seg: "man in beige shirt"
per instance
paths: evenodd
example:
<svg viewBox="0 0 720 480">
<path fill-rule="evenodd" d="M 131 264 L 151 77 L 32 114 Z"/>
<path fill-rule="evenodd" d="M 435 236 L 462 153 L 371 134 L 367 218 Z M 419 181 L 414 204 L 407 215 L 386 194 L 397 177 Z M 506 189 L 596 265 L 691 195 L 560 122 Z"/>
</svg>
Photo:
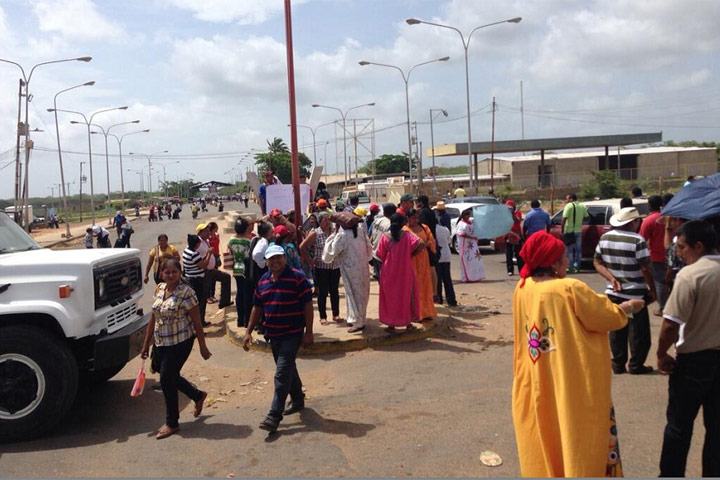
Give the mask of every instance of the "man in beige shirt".
<svg viewBox="0 0 720 480">
<path fill-rule="evenodd" d="M 705 221 L 691 221 L 682 225 L 677 233 L 677 252 L 687 264 L 679 271 L 672 291 L 665 306 L 657 353 L 659 371 L 670 375 L 667 417 L 660 463 L 660 476 L 684 477 L 687 457 L 691 441 L 694 421 L 701 405 L 706 433 L 702 458 L 702 476 L 720 477 L 720 379 L 720 317 L 718 313 L 718 300 L 720 296 L 720 256 L 717 249 L 717 236 L 712 226 Z M 676 358 L 671 357 L 666 351 L 675 342 Z"/>
</svg>

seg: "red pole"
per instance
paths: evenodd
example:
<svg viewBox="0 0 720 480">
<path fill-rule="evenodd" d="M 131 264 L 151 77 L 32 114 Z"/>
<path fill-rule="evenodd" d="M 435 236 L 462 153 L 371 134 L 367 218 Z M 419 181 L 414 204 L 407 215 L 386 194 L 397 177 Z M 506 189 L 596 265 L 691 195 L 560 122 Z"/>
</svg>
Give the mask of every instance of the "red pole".
<svg viewBox="0 0 720 480">
<path fill-rule="evenodd" d="M 302 239 L 302 217 L 299 186 L 299 168 L 296 113 L 295 85 L 294 78 L 294 66 L 292 36 L 291 0 L 284 0 L 285 12 L 286 40 L 287 63 L 290 123 L 292 171 L 292 180 L 294 200 L 296 235 L 296 239 L 298 246 Z"/>
</svg>

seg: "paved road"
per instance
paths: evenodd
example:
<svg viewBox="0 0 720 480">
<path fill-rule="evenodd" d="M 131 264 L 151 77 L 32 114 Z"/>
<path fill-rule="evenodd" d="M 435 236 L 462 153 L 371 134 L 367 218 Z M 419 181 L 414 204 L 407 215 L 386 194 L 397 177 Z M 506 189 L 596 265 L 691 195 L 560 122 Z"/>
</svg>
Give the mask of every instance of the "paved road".
<svg viewBox="0 0 720 480">
<path fill-rule="evenodd" d="M 0 471 L 6 477 L 41 476 L 197 477 L 202 476 L 372 476 L 519 476 L 510 405 L 512 374 L 512 330 L 509 304 L 516 279 L 505 276 L 504 255 L 485 255 L 489 280 L 481 285 L 457 285 L 461 303 L 478 305 L 450 321 L 450 328 L 433 340 L 366 351 L 300 359 L 299 366 L 308 397 L 306 411 L 283 420 L 279 435 L 269 436 L 257 428 L 268 408 L 272 393 L 273 361 L 269 355 L 257 352 L 246 353 L 229 343 L 216 328 L 211 330 L 209 345 L 214 357 L 205 363 L 194 350 L 183 374 L 211 394 L 212 403 L 198 420 L 192 419 L 190 402 L 181 401 L 181 434 L 158 442 L 153 436 L 164 420 L 163 397 L 151 389 L 158 377 L 150 376 L 145 393 L 139 399 L 128 396 L 140 361 L 134 360 L 116 378 L 99 388 L 82 391 L 68 418 L 49 436 L 35 441 L 1 446 Z M 667 379 L 659 375 L 640 376 L 623 375 L 614 377 L 613 396 L 617 411 L 621 451 L 626 476 L 656 476 L 664 421 Z M 136 224 L 133 243 L 147 252 L 159 232 L 167 232 L 173 243 L 180 243 L 195 224 L 184 211 L 181 221 Z M 505 462 L 495 469 L 481 465 L 478 457 L 481 450 L 496 450 Z M 688 476 L 700 476 L 700 442 L 695 439 L 689 461 Z M 596 274 L 579 275 L 598 291 L 603 285 Z M 657 337 L 658 320 L 653 318 L 653 342 Z M 702 428 L 698 423 L 696 436 L 701 440 Z"/>
</svg>

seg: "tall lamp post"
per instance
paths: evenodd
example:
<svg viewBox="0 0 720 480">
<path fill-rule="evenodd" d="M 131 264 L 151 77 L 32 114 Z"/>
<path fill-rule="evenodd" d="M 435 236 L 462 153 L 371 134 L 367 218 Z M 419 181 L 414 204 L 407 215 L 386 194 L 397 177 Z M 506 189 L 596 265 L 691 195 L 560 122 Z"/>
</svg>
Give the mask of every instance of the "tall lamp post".
<svg viewBox="0 0 720 480">
<path fill-rule="evenodd" d="M 128 106 L 124 106 L 120 107 L 114 107 L 97 111 L 92 114 L 89 119 L 81 112 L 59 109 L 52 109 L 54 111 L 76 114 L 81 116 L 85 122 L 71 121 L 70 124 L 82 124 L 86 125 L 88 134 L 88 143 L 89 151 L 88 149 L 90 173 L 90 188 L 91 190 L 90 195 L 92 215 L 92 225 L 95 225 L 96 218 L 94 204 L 94 183 L 92 159 L 92 154 L 91 131 L 90 129 L 94 116 L 101 113 L 117 110 L 127 110 Z M 51 111 L 51 108 L 47 110 Z"/>
<path fill-rule="evenodd" d="M 62 153 L 60 139 L 58 118 L 57 117 L 57 97 L 63 93 L 84 86 L 93 86 L 96 81 L 90 81 L 83 84 L 73 86 L 60 91 L 55 94 L 53 104 L 54 106 L 53 111 L 55 118 L 56 129 L 59 159 L 60 171 L 62 186 L 63 207 L 65 211 L 65 215 L 68 216 L 68 210 L 67 197 L 64 176 L 64 172 L 62 158 Z M 66 226 L 66 239 L 71 237 L 69 221 L 66 218 L 65 222 Z"/>
<path fill-rule="evenodd" d="M 333 106 L 329 106 L 318 104 L 312 104 L 312 108 L 326 108 L 338 111 L 340 114 L 343 121 L 343 146 L 345 178 L 345 186 L 347 186 L 348 178 L 348 164 L 346 143 L 347 143 L 346 119 L 349 112 L 355 109 L 367 106 L 373 106 L 376 104 L 374 102 L 370 103 L 354 106 L 348 109 L 344 112 L 339 108 Z"/>
<path fill-rule="evenodd" d="M 448 61 L 450 57 L 446 56 L 441 58 L 420 63 L 413 66 L 406 73 L 398 66 L 361 60 L 358 64 L 362 66 L 372 65 L 390 68 L 392 68 L 400 72 L 405 86 L 406 111 L 407 131 L 408 148 L 409 180 L 411 193 L 413 188 L 412 179 L 412 143 L 410 125 L 409 96 L 409 89 L 408 85 L 410 76 L 413 70 L 417 67 L 431 63 Z M 421 172 L 418 173 L 419 184 Z"/>
<path fill-rule="evenodd" d="M 140 120 L 132 120 L 134 121 L 123 122 L 111 125 L 106 129 L 98 124 L 92 124 L 92 126 L 99 128 L 102 132 L 92 131 L 89 133 L 94 134 L 99 134 L 103 135 L 105 140 L 106 162 L 107 188 L 107 195 L 108 203 L 110 200 L 111 191 L 110 182 L 109 165 L 108 142 L 108 135 L 110 135 L 110 130 L 117 126 L 132 124 L 136 124 L 140 123 Z"/>
<path fill-rule="evenodd" d="M 468 52 L 469 43 L 474 32 L 480 29 L 504 23 L 520 23 L 523 17 L 516 17 L 514 18 L 475 27 L 467 36 L 467 40 L 461 31 L 457 27 L 429 22 L 414 18 L 407 19 L 406 23 L 410 25 L 425 24 L 453 30 L 459 34 L 464 48 L 465 69 L 466 91 L 467 124 L 468 142 L 467 146 L 468 152 L 468 162 L 471 188 L 477 188 L 472 174 L 473 170 L 472 145 L 471 128 L 471 123 L 469 79 Z"/>
<path fill-rule="evenodd" d="M 317 166 L 316 142 L 316 132 L 320 127 L 330 125 L 336 122 L 329 122 L 324 124 L 319 125 L 314 128 L 304 125 L 297 124 L 296 126 L 301 128 L 305 128 L 311 131 L 313 142 L 313 166 Z M 286 126 L 290 127 L 290 123 Z"/>
<path fill-rule="evenodd" d="M 180 163 L 180 161 L 176 161 L 165 164 L 164 164 L 160 162 L 156 162 L 156 164 L 161 166 L 163 169 L 163 181 L 165 184 L 165 199 L 167 202 L 168 198 L 168 188 L 166 178 L 166 168 L 167 166 Z"/>
<path fill-rule="evenodd" d="M 443 109 L 430 109 L 430 118 L 431 140 L 432 163 L 433 173 L 433 193 L 437 196 L 436 174 L 436 170 L 434 148 L 434 142 L 433 121 L 436 116 L 434 112 L 438 114 L 442 113 L 446 118 L 448 115 L 447 111 Z"/>
<path fill-rule="evenodd" d="M 81 57 L 43 62 L 34 65 L 27 76 L 22 66 L 16 62 L 0 58 L 0 62 L 11 64 L 17 66 L 21 71 L 23 79 L 25 103 L 25 121 L 23 125 L 23 132 L 25 139 L 25 174 L 22 198 L 22 206 L 24 210 L 25 219 L 24 226 L 27 232 L 30 228 L 31 220 L 28 205 L 29 172 L 30 150 L 33 144 L 30 140 L 29 117 L 29 104 L 31 96 L 29 90 L 29 85 L 35 69 L 40 66 L 44 65 L 76 61 L 89 62 L 93 57 Z M 20 200 L 20 173 L 19 142 L 18 145 L 18 158 L 16 159 L 15 206 L 15 216 L 17 217 Z M 19 93 L 20 97 L 23 97 L 22 88 Z M 18 133 L 18 143 L 20 136 Z"/>
<path fill-rule="evenodd" d="M 131 135 L 142 133 L 147 133 L 151 130 L 145 129 L 125 134 L 119 137 L 113 133 L 108 135 L 115 138 L 118 143 L 119 153 L 120 175 L 121 185 L 122 207 L 121 209 L 124 213 L 125 209 L 125 202 L 124 179 L 124 174 L 122 154 L 122 142 L 125 137 Z"/>
<path fill-rule="evenodd" d="M 162 151 L 156 152 L 149 155 L 141 153 L 135 152 L 130 152 L 129 155 L 133 156 L 137 155 L 138 156 L 142 156 L 146 158 L 148 162 L 148 169 L 149 167 L 148 176 L 148 191 L 151 198 L 152 198 L 152 172 L 151 174 L 152 166 L 151 160 L 153 156 L 165 153 L 168 153 L 168 150 L 164 150 Z"/>
<path fill-rule="evenodd" d="M 137 173 L 139 176 L 140 182 L 141 200 L 145 201 L 144 200 L 144 187 L 143 176 L 143 172 L 142 167 L 140 170 L 134 169 L 128 169 L 126 170 L 130 172 Z"/>
</svg>

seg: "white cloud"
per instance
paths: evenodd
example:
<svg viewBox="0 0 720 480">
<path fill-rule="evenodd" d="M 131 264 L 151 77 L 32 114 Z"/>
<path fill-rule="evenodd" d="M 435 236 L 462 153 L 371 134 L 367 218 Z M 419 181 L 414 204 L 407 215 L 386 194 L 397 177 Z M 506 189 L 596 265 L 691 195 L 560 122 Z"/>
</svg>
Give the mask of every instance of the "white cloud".
<svg viewBox="0 0 720 480">
<path fill-rule="evenodd" d="M 34 3 L 34 12 L 38 20 L 40 30 L 46 32 L 56 32 L 68 39 L 85 41 L 107 39 L 118 40 L 126 36 L 124 29 L 118 24 L 111 21 L 101 14 L 94 3 L 90 0 L 61 0 L 45 1 L 41 0 Z"/>
<path fill-rule="evenodd" d="M 192 11 L 196 18 L 205 21 L 223 23 L 236 22 L 240 24 L 260 24 L 284 11 L 283 0 L 215 0 L 211 2 L 204 0 L 165 0 L 166 3 L 181 9 Z M 294 0 L 293 5 L 305 3 L 309 0 Z"/>
<path fill-rule="evenodd" d="M 669 79 L 665 84 L 662 89 L 666 91 L 677 91 L 700 86 L 705 84 L 711 79 L 711 72 L 707 69 L 703 69 L 687 73 L 683 72 L 677 77 Z"/>
</svg>

